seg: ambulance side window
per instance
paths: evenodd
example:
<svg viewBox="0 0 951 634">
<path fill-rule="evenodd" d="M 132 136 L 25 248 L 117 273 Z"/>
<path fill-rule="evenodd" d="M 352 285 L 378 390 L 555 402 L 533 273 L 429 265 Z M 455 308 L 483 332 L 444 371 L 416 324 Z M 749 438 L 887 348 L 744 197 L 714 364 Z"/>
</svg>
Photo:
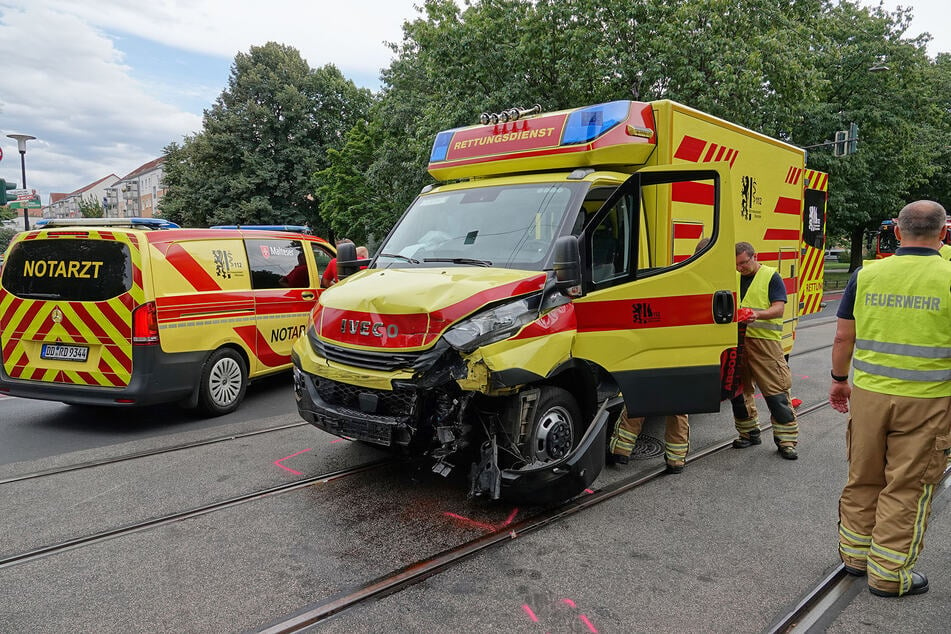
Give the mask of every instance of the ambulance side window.
<svg viewBox="0 0 951 634">
<path fill-rule="evenodd" d="M 633 240 L 633 223 L 634 204 L 633 195 L 622 196 L 593 229 L 589 263 L 592 274 L 592 279 L 595 284 L 605 284 L 613 280 L 620 279 L 627 275 L 632 269 Z"/>
</svg>

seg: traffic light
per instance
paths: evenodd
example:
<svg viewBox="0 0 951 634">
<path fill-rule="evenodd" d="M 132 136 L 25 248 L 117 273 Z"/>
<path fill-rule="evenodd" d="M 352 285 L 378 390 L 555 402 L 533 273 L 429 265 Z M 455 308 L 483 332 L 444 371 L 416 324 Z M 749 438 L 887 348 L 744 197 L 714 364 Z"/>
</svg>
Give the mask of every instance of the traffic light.
<svg viewBox="0 0 951 634">
<path fill-rule="evenodd" d="M 8 190 L 16 189 L 16 183 L 7 183 L 4 179 L 0 179 L 0 206 L 4 206 L 11 202 L 15 201 L 17 199 L 17 195 L 9 195 Z"/>
<path fill-rule="evenodd" d="M 859 131 L 856 123 L 852 122 L 850 125 L 848 136 L 847 150 L 846 154 L 849 155 L 856 153 L 857 145 Z"/>
<path fill-rule="evenodd" d="M 833 147 L 833 153 L 835 157 L 845 156 L 848 150 L 847 143 L 847 132 L 843 130 L 841 131 L 836 131 Z"/>
</svg>

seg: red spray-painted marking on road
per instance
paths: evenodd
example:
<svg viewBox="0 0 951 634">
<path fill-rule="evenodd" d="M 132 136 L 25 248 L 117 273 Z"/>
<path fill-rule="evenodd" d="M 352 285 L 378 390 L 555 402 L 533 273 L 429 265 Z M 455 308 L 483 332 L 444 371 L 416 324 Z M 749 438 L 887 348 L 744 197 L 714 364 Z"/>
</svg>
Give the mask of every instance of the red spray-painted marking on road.
<svg viewBox="0 0 951 634">
<path fill-rule="evenodd" d="M 303 473 L 290 468 L 282 464 L 283 461 L 306 452 L 311 451 L 311 448 L 307 448 L 309 449 L 302 450 L 278 460 L 274 461 L 274 464 L 279 467 L 296 475 L 303 475 Z"/>
<path fill-rule="evenodd" d="M 579 615 L 579 619 L 584 623 L 590 632 L 597 634 L 598 631 L 587 617 L 583 613 Z M 561 601 L 573 609 L 577 607 L 574 601 L 568 598 L 566 598 Z"/>
<path fill-rule="evenodd" d="M 533 622 L 537 623 L 540 621 L 528 604 L 523 604 L 522 608 Z"/>
<path fill-rule="evenodd" d="M 489 524 L 484 522 L 480 522 L 457 514 L 452 512 L 445 512 L 444 515 L 472 525 L 487 531 L 492 532 L 498 531 L 512 523 L 518 512 L 518 508 L 514 508 L 511 512 L 507 519 L 503 522 L 497 525 Z"/>
<path fill-rule="evenodd" d="M 584 493 L 589 494 L 593 494 L 594 492 L 592 489 L 588 488 L 587 487 L 584 491 Z"/>
</svg>

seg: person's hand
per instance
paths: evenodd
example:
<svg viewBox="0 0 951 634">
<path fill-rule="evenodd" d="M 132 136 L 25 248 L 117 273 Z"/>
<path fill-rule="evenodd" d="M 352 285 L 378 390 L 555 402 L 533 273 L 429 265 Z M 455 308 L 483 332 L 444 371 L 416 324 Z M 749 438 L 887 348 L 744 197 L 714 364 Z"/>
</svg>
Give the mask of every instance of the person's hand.
<svg viewBox="0 0 951 634">
<path fill-rule="evenodd" d="M 842 413 L 848 413 L 849 409 L 849 399 L 851 395 L 852 388 L 849 382 L 832 381 L 829 392 L 829 402 L 833 409 Z"/>
<path fill-rule="evenodd" d="M 738 309 L 737 316 L 737 323 L 750 323 L 755 322 L 757 318 L 756 313 L 752 308 L 743 307 Z"/>
</svg>

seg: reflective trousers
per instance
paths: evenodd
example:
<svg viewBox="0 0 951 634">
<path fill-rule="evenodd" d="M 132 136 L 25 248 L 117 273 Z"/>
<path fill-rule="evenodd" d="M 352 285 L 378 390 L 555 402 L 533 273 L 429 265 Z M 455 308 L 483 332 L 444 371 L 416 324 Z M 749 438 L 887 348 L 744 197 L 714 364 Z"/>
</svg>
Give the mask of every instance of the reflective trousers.
<svg viewBox="0 0 951 634">
<path fill-rule="evenodd" d="M 754 398 L 757 386 L 770 412 L 774 439 L 778 446 L 796 446 L 798 442 L 799 427 L 796 415 L 791 405 L 790 391 L 791 387 L 791 372 L 783 353 L 781 341 L 747 337 L 745 341 L 745 352 L 740 372 L 743 385 L 743 394 L 731 400 L 736 429 L 741 436 L 746 437 L 750 432 L 759 430 L 758 413 Z"/>
<path fill-rule="evenodd" d="M 676 466 L 681 466 L 685 463 L 689 442 L 689 426 L 687 414 L 666 416 L 665 421 L 665 458 L 667 463 Z M 609 443 L 609 448 L 611 452 L 618 455 L 629 456 L 633 450 L 637 437 L 641 432 L 645 417 L 628 417 L 625 407 L 618 420 Z"/>
<path fill-rule="evenodd" d="M 859 569 L 867 569 L 869 585 L 883 591 L 905 593 L 912 585 L 911 573 L 923 546 L 934 488 L 948 464 L 951 441 L 951 397 L 919 398 L 888 395 L 853 387 L 847 433 L 848 479 L 839 501 L 839 551 L 844 564 Z"/>
</svg>

